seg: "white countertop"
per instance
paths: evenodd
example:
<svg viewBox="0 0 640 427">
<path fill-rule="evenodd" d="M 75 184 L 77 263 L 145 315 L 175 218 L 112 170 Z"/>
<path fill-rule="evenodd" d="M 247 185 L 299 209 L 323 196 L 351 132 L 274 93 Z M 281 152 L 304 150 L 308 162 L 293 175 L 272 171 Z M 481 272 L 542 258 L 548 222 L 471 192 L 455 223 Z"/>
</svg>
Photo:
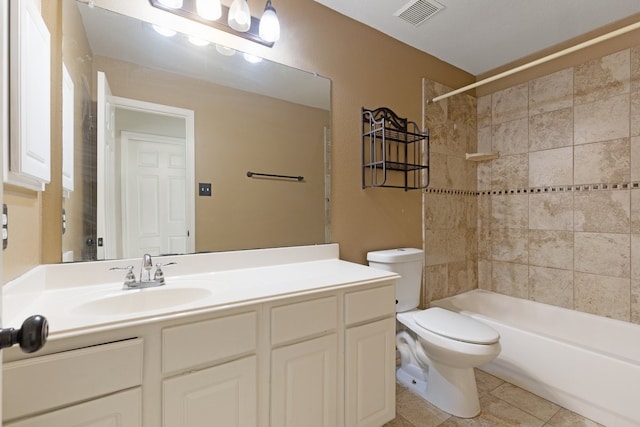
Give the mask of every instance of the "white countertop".
<svg viewBox="0 0 640 427">
<path fill-rule="evenodd" d="M 45 316 L 50 324 L 50 339 L 54 339 L 227 308 L 249 303 L 343 287 L 365 282 L 375 282 L 397 278 L 397 274 L 362 265 L 338 260 L 338 245 L 320 245 L 294 248 L 270 249 L 155 258 L 153 262 L 177 261 L 177 265 L 164 268 L 166 285 L 138 290 L 122 290 L 123 271 L 111 272 L 108 268 L 141 261 L 132 260 L 41 266 L 6 285 L 3 290 L 3 325 L 18 328 L 29 315 L 38 314 Z M 156 297 L 173 299 L 172 305 L 155 307 L 153 302 L 146 308 L 146 301 L 153 301 Z"/>
</svg>

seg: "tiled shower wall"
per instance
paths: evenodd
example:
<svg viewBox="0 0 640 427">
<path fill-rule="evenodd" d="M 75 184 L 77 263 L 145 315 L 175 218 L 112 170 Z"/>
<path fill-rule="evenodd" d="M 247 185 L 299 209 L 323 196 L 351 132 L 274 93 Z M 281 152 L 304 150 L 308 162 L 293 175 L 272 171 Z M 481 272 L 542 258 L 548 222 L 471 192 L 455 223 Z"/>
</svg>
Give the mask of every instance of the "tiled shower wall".
<svg viewBox="0 0 640 427">
<path fill-rule="evenodd" d="M 510 295 L 640 324 L 640 45 L 482 97 L 477 100 L 477 151 L 500 151 L 500 159 L 477 164 L 478 254 L 478 287 Z"/>
<path fill-rule="evenodd" d="M 476 152 L 477 138 L 476 112 L 477 107 L 475 98 L 464 93 L 432 104 L 425 104 L 425 126 L 429 129 L 431 138 L 430 184 L 427 190 L 423 193 L 425 258 L 425 278 L 422 291 L 422 306 L 426 307 L 430 301 L 477 288 L 477 252 L 478 242 L 477 224 L 478 206 L 476 165 L 465 160 L 465 152 Z M 452 90 L 437 83 L 425 79 L 424 88 L 425 101 Z"/>
</svg>

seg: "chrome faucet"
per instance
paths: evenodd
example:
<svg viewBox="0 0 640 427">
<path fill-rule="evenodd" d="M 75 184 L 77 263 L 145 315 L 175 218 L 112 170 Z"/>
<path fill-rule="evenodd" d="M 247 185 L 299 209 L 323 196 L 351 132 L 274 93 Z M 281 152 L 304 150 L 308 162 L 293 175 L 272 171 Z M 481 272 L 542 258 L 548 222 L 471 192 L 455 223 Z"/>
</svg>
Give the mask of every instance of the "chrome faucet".
<svg viewBox="0 0 640 427">
<path fill-rule="evenodd" d="M 165 266 L 177 264 L 175 262 L 171 262 L 163 264 L 160 263 L 156 264 L 156 269 L 152 279 L 151 274 L 151 270 L 153 267 L 152 259 L 150 254 L 144 254 L 142 262 L 139 281 L 137 281 L 133 271 L 134 267 L 130 265 L 126 267 L 114 267 L 109 270 L 125 270 L 127 271 L 123 285 L 123 289 L 140 289 L 144 288 L 164 285 L 165 281 L 164 274 L 161 268 Z"/>
<path fill-rule="evenodd" d="M 152 259 L 150 254 L 144 254 L 143 257 L 140 274 L 140 283 L 152 282 L 151 275 L 151 270 L 153 266 Z"/>
</svg>

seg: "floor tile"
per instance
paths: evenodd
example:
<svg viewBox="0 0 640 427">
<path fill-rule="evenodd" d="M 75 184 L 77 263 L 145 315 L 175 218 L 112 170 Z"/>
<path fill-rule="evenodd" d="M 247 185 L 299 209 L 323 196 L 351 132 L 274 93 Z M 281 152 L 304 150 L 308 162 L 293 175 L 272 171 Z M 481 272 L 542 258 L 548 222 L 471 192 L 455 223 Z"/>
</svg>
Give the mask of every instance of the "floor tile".
<svg viewBox="0 0 640 427">
<path fill-rule="evenodd" d="M 544 421 L 548 421 L 560 410 L 560 406 L 520 388 L 508 383 L 506 383 L 493 390 L 490 394 Z"/>
<path fill-rule="evenodd" d="M 580 415 L 570 411 L 562 407 L 549 421 L 545 426 L 554 427 L 605 427 L 600 424 L 586 418 Z"/>
</svg>

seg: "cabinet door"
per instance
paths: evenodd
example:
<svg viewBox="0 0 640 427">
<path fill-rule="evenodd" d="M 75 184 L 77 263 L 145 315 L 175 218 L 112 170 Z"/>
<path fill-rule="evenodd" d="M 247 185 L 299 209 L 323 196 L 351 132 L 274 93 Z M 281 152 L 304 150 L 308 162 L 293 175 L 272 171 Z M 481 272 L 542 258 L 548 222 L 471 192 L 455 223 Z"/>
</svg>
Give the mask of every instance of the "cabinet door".
<svg viewBox="0 0 640 427">
<path fill-rule="evenodd" d="M 44 190 L 44 184 L 50 182 L 50 92 L 51 84 L 50 61 L 50 35 L 46 25 L 34 0 L 10 2 L 11 26 L 10 48 L 11 96 L 11 128 L 9 158 L 9 167 L 5 175 L 5 181 L 36 190 Z"/>
<path fill-rule="evenodd" d="M 345 392 L 346 426 L 351 427 L 379 426 L 395 418 L 395 318 L 389 318 L 368 324 L 351 328 L 346 331 Z"/>
<path fill-rule="evenodd" d="M 137 388 L 109 396 L 48 413 L 40 416 L 28 418 L 18 422 L 6 423 L 4 427 L 42 427 L 65 426 L 100 427 L 141 427 L 141 388 Z"/>
<path fill-rule="evenodd" d="M 257 425 L 257 379 L 256 356 L 249 357 L 167 380 L 163 381 L 163 427 L 196 427 L 203 426 L 247 427 Z"/>
<path fill-rule="evenodd" d="M 271 371 L 271 426 L 286 427 L 333 427 L 337 425 L 337 334 L 331 334 L 326 336 L 272 350 Z"/>
</svg>

